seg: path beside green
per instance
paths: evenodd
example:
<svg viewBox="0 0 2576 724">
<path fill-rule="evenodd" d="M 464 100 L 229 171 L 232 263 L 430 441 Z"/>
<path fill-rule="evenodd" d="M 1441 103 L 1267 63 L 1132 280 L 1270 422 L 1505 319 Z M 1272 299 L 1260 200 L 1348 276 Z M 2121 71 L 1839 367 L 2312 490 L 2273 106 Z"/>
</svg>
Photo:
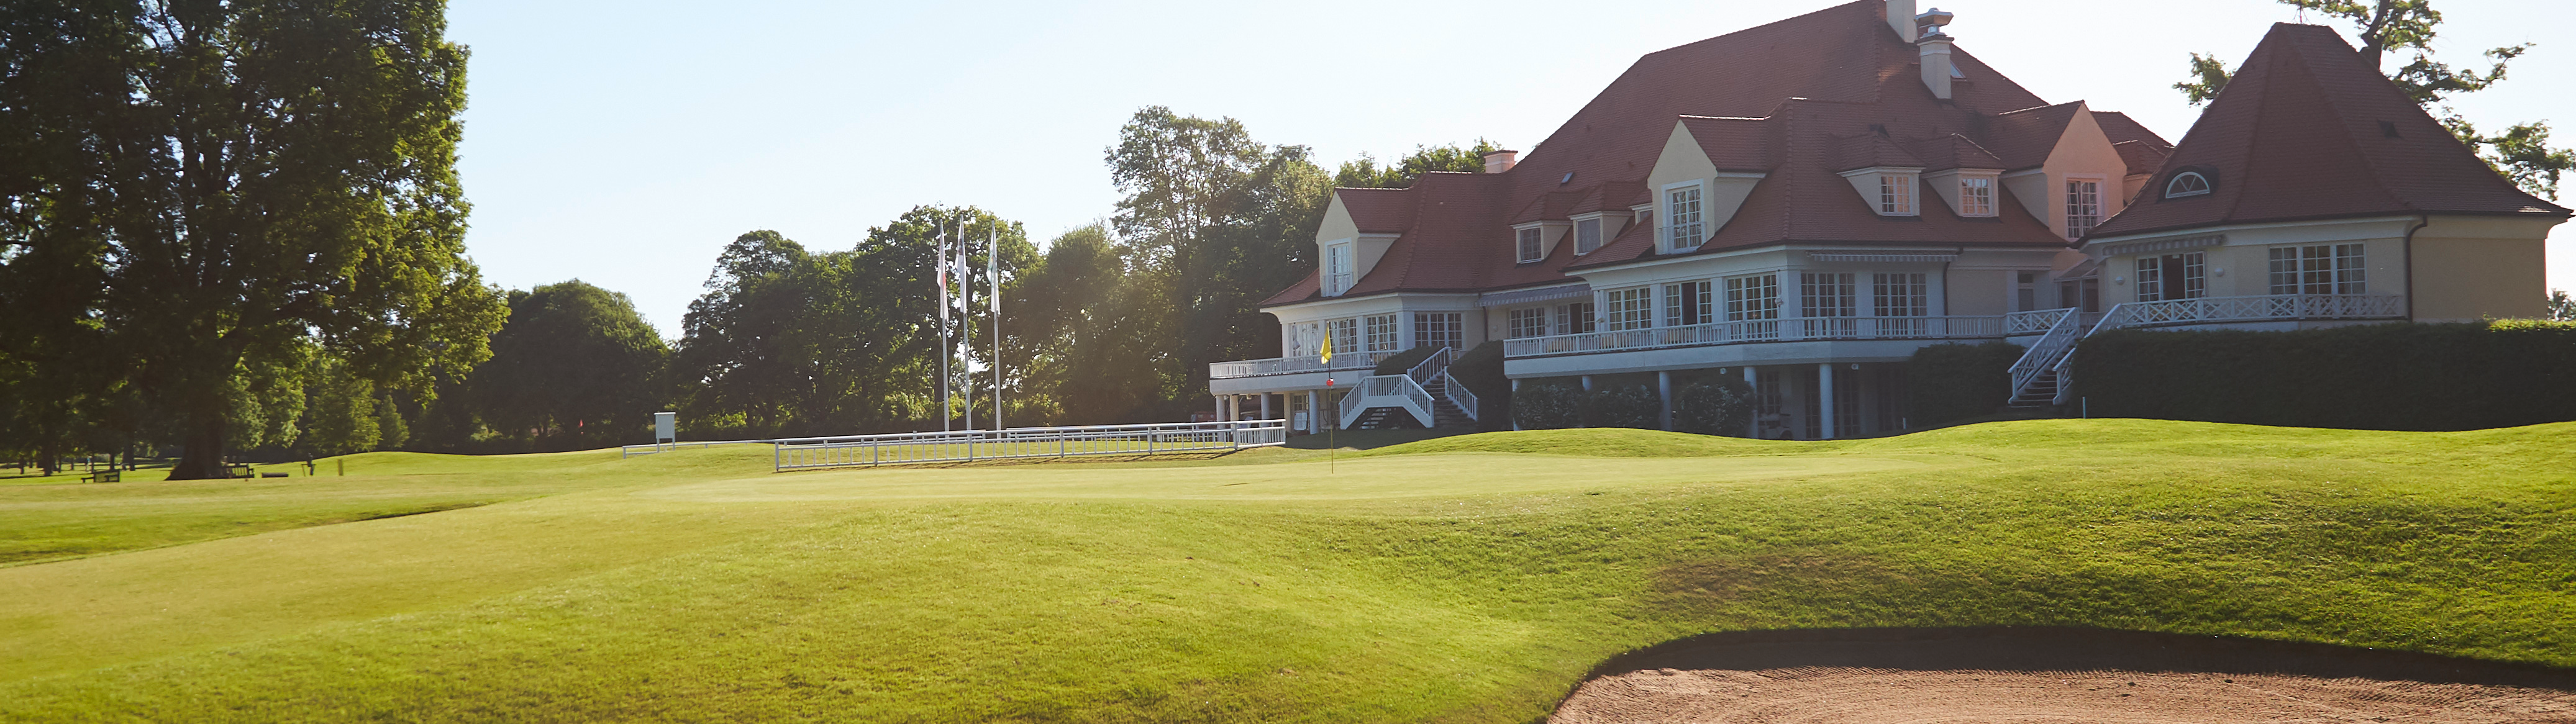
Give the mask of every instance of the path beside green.
<svg viewBox="0 0 2576 724">
<path fill-rule="evenodd" d="M 0 719 L 255 721 L 917 720 L 922 721 L 1531 721 L 1606 655 L 1703 631 L 1775 627 L 2031 623 L 2264 636 L 2576 666 L 2576 457 L 2576 424 L 2465 433 L 2376 433 L 2099 420 L 2006 423 L 1838 443 L 1758 443 L 1628 431 L 1505 433 L 1407 443 L 1340 460 L 1333 475 L 1307 451 L 1262 451 L 1273 463 L 1046 464 L 770 474 L 719 449 L 641 458 L 410 459 L 384 490 L 436 484 L 518 500 L 468 509 L 279 531 L 0 570 Z"/>
</svg>

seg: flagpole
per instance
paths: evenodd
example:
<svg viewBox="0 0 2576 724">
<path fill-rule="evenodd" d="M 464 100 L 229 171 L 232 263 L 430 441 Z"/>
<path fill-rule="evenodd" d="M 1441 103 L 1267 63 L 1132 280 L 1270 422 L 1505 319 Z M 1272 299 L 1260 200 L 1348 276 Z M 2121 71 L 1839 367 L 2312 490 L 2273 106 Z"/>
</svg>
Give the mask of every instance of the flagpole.
<svg viewBox="0 0 2576 724">
<path fill-rule="evenodd" d="M 934 263 L 938 289 L 940 348 L 939 378 L 936 391 L 941 403 L 943 432 L 951 431 L 952 414 L 948 389 L 950 357 L 948 299 L 948 230 L 942 227 L 935 236 L 936 244 Z"/>
<path fill-rule="evenodd" d="M 963 236 L 964 226 L 971 222 L 961 222 L 956 258 L 957 272 L 960 282 L 960 340 L 966 362 L 971 365 L 972 351 L 972 280 L 969 263 L 970 237 Z M 970 367 L 960 370 L 967 372 L 961 392 L 964 429 L 974 431 L 972 394 L 973 378 Z"/>
<path fill-rule="evenodd" d="M 999 298 L 1000 280 L 998 276 L 998 224 L 988 227 L 988 261 L 987 278 L 989 286 L 988 295 L 993 343 L 991 349 L 992 357 L 990 361 L 993 373 L 993 387 L 992 400 L 994 408 L 992 416 L 996 430 L 1005 429 L 1003 423 L 1003 410 L 1001 354 L 1001 340 Z"/>
</svg>

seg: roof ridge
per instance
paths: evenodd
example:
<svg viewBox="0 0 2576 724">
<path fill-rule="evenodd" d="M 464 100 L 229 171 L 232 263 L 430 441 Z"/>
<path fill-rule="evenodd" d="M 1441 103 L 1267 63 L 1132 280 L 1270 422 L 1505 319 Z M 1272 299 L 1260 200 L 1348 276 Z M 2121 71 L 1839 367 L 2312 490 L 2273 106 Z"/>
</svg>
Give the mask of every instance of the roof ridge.
<svg viewBox="0 0 2576 724">
<path fill-rule="evenodd" d="M 2000 112 L 1993 114 L 1998 117 L 2020 113 L 2058 108 L 2062 107 L 2082 104 L 2086 102 L 2083 98 L 2066 102 L 2036 106 Z"/>
</svg>

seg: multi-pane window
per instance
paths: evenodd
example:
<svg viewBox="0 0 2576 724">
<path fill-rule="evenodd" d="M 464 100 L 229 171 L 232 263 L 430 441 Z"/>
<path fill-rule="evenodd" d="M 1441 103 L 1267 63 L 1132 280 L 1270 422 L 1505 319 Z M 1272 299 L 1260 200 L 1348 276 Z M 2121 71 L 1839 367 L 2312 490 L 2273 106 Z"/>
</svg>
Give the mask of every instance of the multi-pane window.
<svg viewBox="0 0 2576 724">
<path fill-rule="evenodd" d="M 1327 321 L 1327 333 L 1332 349 L 1336 355 L 1347 355 L 1359 353 L 1363 350 L 1359 347 L 1358 320 L 1353 317 Z"/>
<path fill-rule="evenodd" d="M 2200 298 L 2206 295 L 2205 252 L 2191 252 L 2177 255 L 2139 257 L 2137 261 L 2138 301 L 2148 301 Z"/>
<path fill-rule="evenodd" d="M 1578 255 L 1587 254 L 1599 247 L 1602 241 L 1602 220 L 1598 218 L 1577 220 L 1574 226 L 1575 246 L 1574 253 Z"/>
<path fill-rule="evenodd" d="M 1573 334 L 1594 332 L 1596 328 L 1596 318 L 1593 302 L 1573 302 L 1558 308 L 1558 334 Z"/>
<path fill-rule="evenodd" d="M 1510 310 L 1507 314 L 1507 337 L 1512 339 L 1544 336 L 1548 335 L 1548 310 L 1544 307 L 1527 308 Z"/>
<path fill-rule="evenodd" d="M 1395 315 L 1370 315 L 1364 319 L 1365 350 L 1371 352 L 1392 351 L 1397 349 L 1398 341 L 1398 329 Z"/>
<path fill-rule="evenodd" d="M 1710 284 L 1707 280 L 1664 285 L 1665 298 L 1664 319 L 1665 326 L 1682 326 L 1702 324 L 1713 321 L 1713 297 Z"/>
<path fill-rule="evenodd" d="M 1608 291 L 1604 296 L 1605 310 L 1603 317 L 1610 331 L 1645 329 L 1651 325 L 1651 290 L 1648 286 Z"/>
<path fill-rule="evenodd" d="M 1993 198 L 1993 179 L 1985 177 L 1972 177 L 1962 176 L 1960 180 L 1960 213 L 1964 216 L 1995 216 Z"/>
<path fill-rule="evenodd" d="M 2019 271 L 2014 273 L 2016 281 L 2015 292 L 2015 311 L 2033 311 L 2038 309 L 2038 272 L 2030 271 Z"/>
<path fill-rule="evenodd" d="M 1538 228 L 1517 229 L 1517 260 L 1524 263 L 1537 261 L 1542 258 L 1542 230 Z"/>
<path fill-rule="evenodd" d="M 1326 248 L 1326 268 L 1325 291 L 1328 295 L 1338 295 L 1350 289 L 1352 281 L 1351 247 L 1347 244 L 1334 244 Z"/>
<path fill-rule="evenodd" d="M 1801 309 L 1803 317 L 1844 317 L 1857 315 L 1855 275 L 1848 273 L 1803 273 L 1801 277 Z"/>
<path fill-rule="evenodd" d="M 1912 317 L 1928 315 L 1928 287 L 1925 273 L 1881 273 L 1873 275 L 1873 314 L 1880 317 Z"/>
<path fill-rule="evenodd" d="M 2066 182 L 2067 189 L 2066 206 L 2066 232 L 2069 239 L 2080 238 L 2101 221 L 2102 211 L 2098 181 L 2092 180 L 2071 179 Z"/>
<path fill-rule="evenodd" d="M 2365 258 L 2362 244 L 2344 244 L 2273 248 L 2269 250 L 2269 293 L 2276 295 L 2299 294 L 2366 294 Z"/>
<path fill-rule="evenodd" d="M 1704 229 L 1701 205 L 1701 188 L 1696 185 L 1669 191 L 1667 208 L 1669 251 L 1680 251 L 1698 248 L 1704 240 Z"/>
<path fill-rule="evenodd" d="M 1724 281 L 1726 321 L 1765 320 L 1779 318 L 1780 292 L 1777 275 L 1765 274 L 1754 276 L 1730 278 Z"/>
<path fill-rule="evenodd" d="M 1916 214 L 1913 202 L 1914 175 L 1908 174 L 1899 174 L 1887 173 L 1878 175 L 1879 189 L 1879 213 L 1883 215 L 1899 216 Z"/>
<path fill-rule="evenodd" d="M 1462 312 L 1416 312 L 1414 316 L 1414 338 L 1416 346 L 1460 348 L 1463 343 Z"/>
</svg>

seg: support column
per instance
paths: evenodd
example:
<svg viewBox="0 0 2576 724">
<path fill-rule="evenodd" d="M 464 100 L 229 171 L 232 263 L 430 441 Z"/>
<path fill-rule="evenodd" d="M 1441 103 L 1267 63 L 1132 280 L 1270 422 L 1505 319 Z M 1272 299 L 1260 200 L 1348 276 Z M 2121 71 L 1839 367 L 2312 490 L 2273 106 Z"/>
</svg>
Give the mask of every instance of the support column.
<svg viewBox="0 0 2576 724">
<path fill-rule="evenodd" d="M 1511 378 L 1509 389 L 1512 395 L 1516 395 L 1521 386 L 1521 380 L 1518 378 Z M 1512 422 L 1511 430 L 1520 432 L 1521 428 L 1517 420 L 1517 416 L 1515 413 Z"/>
<path fill-rule="evenodd" d="M 1671 385 L 1671 377 L 1669 371 L 1657 371 L 1657 383 L 1660 402 L 1659 417 L 1659 424 L 1661 429 L 1667 431 L 1674 431 L 1673 413 L 1674 409 Z"/>
<path fill-rule="evenodd" d="M 1747 365 L 1743 369 L 1743 377 L 1751 391 L 1753 408 L 1749 423 L 1748 438 L 1759 439 L 1761 434 L 1761 418 L 1762 392 L 1755 367 Z"/>
<path fill-rule="evenodd" d="M 1587 392 L 1592 391 L 1593 387 L 1593 379 L 1591 375 L 1584 375 L 1580 377 L 1581 389 Z"/>
<path fill-rule="evenodd" d="M 1818 368 L 1818 388 L 1816 392 L 1818 401 L 1820 439 L 1835 439 L 1835 400 L 1834 367 L 1833 363 L 1819 363 Z"/>
<path fill-rule="evenodd" d="M 1223 421 L 1227 419 L 1226 412 L 1227 405 L 1225 396 L 1213 396 L 1215 420 Z"/>
<path fill-rule="evenodd" d="M 1311 434 L 1322 434 L 1322 423 L 1318 392 L 1314 390 L 1308 390 L 1305 394 L 1305 407 L 1309 415 L 1308 421 L 1309 425 L 1306 433 Z"/>
<path fill-rule="evenodd" d="M 1260 419 L 1265 420 L 1274 419 L 1271 410 L 1271 393 L 1264 393 L 1259 396 L 1259 407 Z"/>
</svg>

